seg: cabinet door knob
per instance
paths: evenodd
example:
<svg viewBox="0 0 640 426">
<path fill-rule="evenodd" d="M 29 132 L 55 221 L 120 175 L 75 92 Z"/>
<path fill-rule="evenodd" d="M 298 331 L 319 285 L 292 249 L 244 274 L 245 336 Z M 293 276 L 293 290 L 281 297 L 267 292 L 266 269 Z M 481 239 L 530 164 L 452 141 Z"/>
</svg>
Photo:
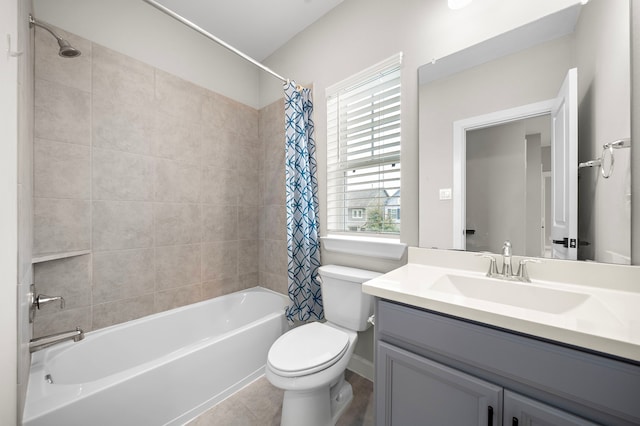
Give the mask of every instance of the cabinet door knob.
<svg viewBox="0 0 640 426">
<path fill-rule="evenodd" d="M 518 426 L 519 422 L 517 417 L 513 417 L 512 420 L 512 426 Z"/>
<path fill-rule="evenodd" d="M 494 425 L 493 424 L 493 408 L 492 406 L 488 406 L 488 419 L 487 424 L 490 426 Z"/>
</svg>

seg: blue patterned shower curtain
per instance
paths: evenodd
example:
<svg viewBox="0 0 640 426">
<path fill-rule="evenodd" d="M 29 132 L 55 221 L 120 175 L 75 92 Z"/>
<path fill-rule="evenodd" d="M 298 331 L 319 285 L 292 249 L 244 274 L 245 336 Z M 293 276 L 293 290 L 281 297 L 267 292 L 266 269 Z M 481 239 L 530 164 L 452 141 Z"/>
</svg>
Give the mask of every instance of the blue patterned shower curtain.
<svg viewBox="0 0 640 426">
<path fill-rule="evenodd" d="M 318 206 L 314 130 L 312 118 L 313 106 L 310 89 L 304 88 L 298 90 L 294 82 L 286 82 L 285 87 L 285 123 L 286 145 L 285 175 L 286 179 L 286 208 L 288 255 L 288 293 L 292 303 L 286 310 L 286 315 L 289 321 L 296 319 L 302 321 L 320 319 L 324 318 L 320 284 L 318 277 L 318 268 L 320 264 L 320 249 L 318 235 Z"/>
</svg>

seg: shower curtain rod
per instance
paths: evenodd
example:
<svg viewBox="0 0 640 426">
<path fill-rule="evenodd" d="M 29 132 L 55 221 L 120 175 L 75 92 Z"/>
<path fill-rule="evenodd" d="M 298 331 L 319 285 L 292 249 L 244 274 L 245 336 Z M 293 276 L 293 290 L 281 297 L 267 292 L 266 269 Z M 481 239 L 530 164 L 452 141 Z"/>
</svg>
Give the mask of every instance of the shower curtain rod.
<svg viewBox="0 0 640 426">
<path fill-rule="evenodd" d="M 291 81 L 283 77 L 261 63 L 215 36 L 168 8 L 160 4 L 154 0 L 142 0 L 150 5 L 175 19 L 204 36 L 208 38 L 246 60 L 275 77 L 279 79 L 284 83 L 288 83 Z"/>
</svg>

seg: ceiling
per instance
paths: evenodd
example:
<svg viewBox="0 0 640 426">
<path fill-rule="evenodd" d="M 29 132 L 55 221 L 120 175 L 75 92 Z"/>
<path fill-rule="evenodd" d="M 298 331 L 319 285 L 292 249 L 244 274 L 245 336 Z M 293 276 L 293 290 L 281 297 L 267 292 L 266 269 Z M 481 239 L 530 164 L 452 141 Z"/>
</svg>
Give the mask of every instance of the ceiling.
<svg viewBox="0 0 640 426">
<path fill-rule="evenodd" d="M 239 50 L 259 61 L 263 60 L 297 34 L 342 2 L 343 0 L 158 0 L 156 1 Z"/>
</svg>

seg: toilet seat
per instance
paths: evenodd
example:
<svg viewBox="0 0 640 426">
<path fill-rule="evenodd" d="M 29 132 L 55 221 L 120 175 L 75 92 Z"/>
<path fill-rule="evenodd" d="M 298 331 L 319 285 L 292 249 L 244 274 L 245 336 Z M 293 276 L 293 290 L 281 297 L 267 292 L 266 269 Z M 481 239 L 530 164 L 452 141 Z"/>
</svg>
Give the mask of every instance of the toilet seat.
<svg viewBox="0 0 640 426">
<path fill-rule="evenodd" d="M 336 328 L 317 322 L 301 326 L 286 333 L 276 340 L 269 351 L 268 356 L 269 367 L 279 376 L 289 377 L 308 375 L 325 369 L 336 363 L 348 349 L 349 339 L 348 334 Z"/>
</svg>

